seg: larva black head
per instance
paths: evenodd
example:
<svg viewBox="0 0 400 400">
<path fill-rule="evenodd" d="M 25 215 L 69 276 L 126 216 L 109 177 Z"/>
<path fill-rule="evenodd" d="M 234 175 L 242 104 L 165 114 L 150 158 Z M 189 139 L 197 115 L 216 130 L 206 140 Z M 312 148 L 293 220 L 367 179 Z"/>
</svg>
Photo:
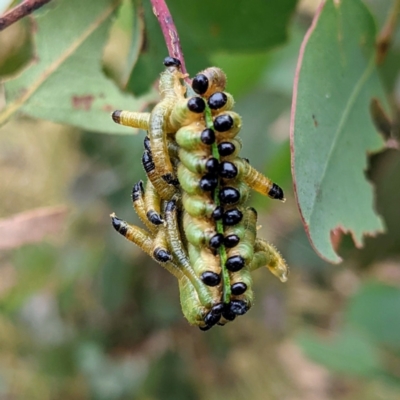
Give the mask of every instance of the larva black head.
<svg viewBox="0 0 400 400">
<path fill-rule="evenodd" d="M 157 212 L 153 210 L 149 210 L 146 214 L 147 217 L 150 222 L 155 225 L 159 225 L 163 224 L 164 220 L 162 218 Z"/>
<path fill-rule="evenodd" d="M 162 248 L 156 248 L 153 253 L 155 260 L 162 263 L 170 261 L 172 258 L 171 254 L 166 250 Z"/>
<path fill-rule="evenodd" d="M 220 247 L 223 243 L 224 242 L 224 238 L 223 234 L 219 233 L 217 234 L 216 234 L 210 239 L 209 243 L 210 247 L 215 248 L 215 249 Z"/>
<path fill-rule="evenodd" d="M 205 285 L 210 286 L 212 286 L 211 287 L 219 285 L 219 284 L 221 280 L 221 276 L 211 271 L 206 271 L 201 275 L 201 279 Z"/>
<path fill-rule="evenodd" d="M 238 174 L 238 170 L 234 163 L 228 161 L 224 161 L 220 163 L 219 169 L 219 173 L 222 178 L 229 179 L 235 178 Z"/>
<path fill-rule="evenodd" d="M 217 304 L 212 307 L 212 312 L 215 314 L 221 314 L 225 308 L 225 307 L 224 303 L 219 303 Z"/>
<path fill-rule="evenodd" d="M 234 256 L 229 257 L 225 264 L 227 269 L 232 272 L 236 272 L 242 269 L 245 265 L 245 261 L 242 256 L 238 255 Z"/>
<path fill-rule="evenodd" d="M 200 179 L 199 187 L 204 191 L 212 191 L 217 187 L 218 183 L 218 178 L 213 175 L 207 174 Z"/>
<path fill-rule="evenodd" d="M 191 112 L 198 113 L 203 113 L 205 109 L 206 105 L 204 100 L 200 97 L 193 97 L 189 99 L 187 104 L 188 108 Z"/>
<path fill-rule="evenodd" d="M 222 114 L 222 115 L 217 116 L 214 121 L 214 127 L 216 131 L 221 132 L 225 132 L 232 128 L 234 122 L 231 116 L 226 114 Z"/>
<path fill-rule="evenodd" d="M 211 327 L 212 326 L 216 324 L 220 321 L 222 312 L 226 309 L 224 303 L 219 303 L 214 306 L 213 306 L 211 310 L 206 316 L 203 321 L 207 324 L 206 325 Z"/>
<path fill-rule="evenodd" d="M 223 206 L 217 206 L 214 210 L 211 216 L 215 221 L 220 220 L 223 216 L 224 211 L 222 207 Z"/>
<path fill-rule="evenodd" d="M 236 148 L 234 144 L 230 142 L 221 142 L 218 146 L 218 151 L 221 156 L 228 156 L 234 153 Z"/>
<path fill-rule="evenodd" d="M 232 300 L 230 304 L 230 309 L 234 314 L 239 315 L 243 315 L 247 312 L 249 308 L 247 304 L 244 301 L 240 300 Z"/>
<path fill-rule="evenodd" d="M 192 87 L 195 93 L 202 95 L 207 92 L 209 84 L 209 81 L 207 77 L 203 74 L 198 74 L 193 78 L 192 83 Z"/>
<path fill-rule="evenodd" d="M 174 66 L 179 67 L 181 66 L 181 63 L 179 59 L 171 57 L 169 57 L 169 56 L 165 58 L 163 63 L 164 63 L 165 66 L 168 67 Z"/>
<path fill-rule="evenodd" d="M 215 133 L 212 129 L 206 128 L 208 129 L 204 129 L 201 133 L 201 141 L 205 144 L 210 145 L 214 143 L 215 141 Z"/>
<path fill-rule="evenodd" d="M 213 157 L 211 157 L 206 161 L 206 165 L 205 165 L 207 172 L 211 174 L 215 174 L 218 172 L 219 168 L 219 163 L 217 159 Z"/>
<path fill-rule="evenodd" d="M 221 189 L 219 193 L 219 198 L 222 204 L 233 204 L 237 203 L 240 199 L 240 193 L 237 189 L 232 187 L 226 186 Z"/>
<path fill-rule="evenodd" d="M 204 319 L 204 323 L 205 322 L 207 326 L 213 326 L 218 323 L 221 318 L 221 313 L 214 313 L 212 309 L 206 316 Z"/>
<path fill-rule="evenodd" d="M 234 283 L 231 287 L 231 293 L 236 296 L 241 295 L 247 290 L 247 285 L 243 282 L 236 282 L 238 283 Z"/>
<path fill-rule="evenodd" d="M 231 235 L 229 235 L 224 238 L 224 246 L 228 248 L 232 248 L 236 246 L 239 243 L 240 239 L 237 235 L 233 234 Z"/>
<path fill-rule="evenodd" d="M 221 92 L 216 92 L 210 96 L 208 100 L 208 104 L 211 109 L 216 110 L 222 108 L 227 103 L 227 99 L 228 99 L 225 93 Z"/>
<path fill-rule="evenodd" d="M 242 220 L 243 216 L 242 212 L 239 210 L 235 208 L 234 209 L 228 210 L 223 214 L 223 224 L 227 226 L 232 226 L 237 224 Z"/>
<path fill-rule="evenodd" d="M 222 317 L 229 321 L 232 321 L 236 318 L 236 314 L 231 310 L 231 304 L 229 303 L 230 304 L 225 304 L 225 308 L 223 312 L 222 313 Z"/>
</svg>

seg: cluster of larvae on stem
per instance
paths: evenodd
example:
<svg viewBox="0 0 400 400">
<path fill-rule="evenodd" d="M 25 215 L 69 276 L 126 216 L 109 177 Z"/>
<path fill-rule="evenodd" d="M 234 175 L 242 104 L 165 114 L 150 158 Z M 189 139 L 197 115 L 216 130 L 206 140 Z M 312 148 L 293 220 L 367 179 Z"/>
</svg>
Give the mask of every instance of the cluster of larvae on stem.
<svg viewBox="0 0 400 400">
<path fill-rule="evenodd" d="M 250 165 L 248 160 L 240 157 L 241 139 L 237 136 L 241 128 L 241 117 L 232 110 L 234 101 L 231 95 L 225 91 L 226 76 L 219 68 L 211 67 L 195 75 L 191 87 L 184 82 L 185 76 L 181 73 L 179 60 L 168 56 L 164 61 L 166 69 L 161 74 L 159 84 L 161 99 L 149 113 L 116 110 L 111 117 L 117 123 L 147 131 L 142 162 L 148 178 L 144 187 L 142 180 L 134 185 L 132 193 L 133 207 L 146 229 L 129 224 L 112 214 L 112 223 L 115 229 L 128 240 L 132 241 L 178 279 L 182 311 L 189 323 L 198 326 L 202 330 L 207 330 L 216 325 L 223 325 L 248 311 L 254 302 L 251 273 L 264 265 L 283 282 L 287 280 L 288 270 L 286 263 L 274 246 L 257 237 L 257 211 L 245 205 L 251 189 L 275 199 L 285 201 L 282 189 Z"/>
</svg>

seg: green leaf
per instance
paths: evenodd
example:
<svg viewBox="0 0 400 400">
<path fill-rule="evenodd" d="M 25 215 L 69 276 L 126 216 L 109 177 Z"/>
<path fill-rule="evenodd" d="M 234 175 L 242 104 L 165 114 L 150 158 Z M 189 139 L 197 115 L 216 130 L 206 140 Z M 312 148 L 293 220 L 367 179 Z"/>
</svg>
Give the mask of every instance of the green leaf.
<svg viewBox="0 0 400 400">
<path fill-rule="evenodd" d="M 199 49 L 216 50 L 247 51 L 265 50 L 284 42 L 287 38 L 286 28 L 290 17 L 294 11 L 297 1 L 293 0 L 268 1 L 262 0 L 237 0 L 233 3 L 229 0 L 207 0 L 191 2 L 189 6 L 187 0 L 169 0 L 168 5 L 181 37 L 184 52 L 186 52 L 186 43 L 193 42 Z"/>
<path fill-rule="evenodd" d="M 337 4 L 332 0 L 328 0 L 317 14 L 301 48 L 297 71 L 292 109 L 291 135 L 292 145 L 292 168 L 297 199 L 305 228 L 314 247 L 320 256 L 331 262 L 342 261 L 335 252 L 330 237 L 331 231 L 338 228 L 351 234 L 356 245 L 362 247 L 363 235 L 373 235 L 383 230 L 383 223 L 373 210 L 373 189 L 363 174 L 367 167 L 367 154 L 383 148 L 383 141 L 376 131 L 369 113 L 370 102 L 375 98 L 386 106 L 385 95 L 375 66 L 375 44 L 376 30 L 372 16 L 360 0 L 344 0 Z"/>
<path fill-rule="evenodd" d="M 192 2 L 189 7 L 186 0 L 169 0 L 168 6 L 179 33 L 188 73 L 192 75 L 211 65 L 209 58 L 214 51 L 256 52 L 263 52 L 287 40 L 287 25 L 290 17 L 295 8 L 297 0 L 281 0 L 277 2 L 271 2 L 260 0 L 236 1 L 234 8 L 229 0 L 205 0 L 201 2 Z M 150 2 L 143 1 L 146 35 L 146 44 L 130 76 L 127 87 L 131 91 L 136 94 L 141 94 L 153 83 L 158 76 L 160 63 L 167 54 L 167 49 L 159 25 L 151 9 Z"/>
<path fill-rule="evenodd" d="M 238 53 L 218 52 L 211 55 L 211 64 L 217 66 L 223 70 L 228 78 L 227 85 L 227 91 L 232 94 L 236 98 L 249 93 L 259 82 L 262 75 L 268 65 L 270 54 L 269 52 L 245 53 Z M 246 74 L 242 72 L 246 70 Z"/>
<path fill-rule="evenodd" d="M 74 125 L 88 130 L 107 133 L 131 133 L 131 130 L 113 123 L 109 113 L 116 109 L 140 110 L 150 101 L 158 97 L 154 91 L 139 99 L 123 93 L 102 73 L 101 62 L 103 49 L 114 14 L 120 2 L 112 0 L 97 0 L 93 2 L 78 0 L 61 0 L 56 3 L 51 3 L 44 12 L 35 15 L 36 24 L 35 31 L 36 55 L 32 63 L 20 76 L 6 83 L 6 92 L 7 106 L 0 114 L 0 126 L 18 110 L 31 116 Z"/>
<path fill-rule="evenodd" d="M 360 332 L 350 327 L 347 327 L 334 336 L 327 338 L 320 336 L 310 332 L 303 332 L 297 336 L 297 341 L 308 357 L 336 372 L 361 376 L 373 377 L 383 372 L 378 351 L 372 342 Z"/>
<path fill-rule="evenodd" d="M 396 287 L 387 285 L 379 282 L 369 282 L 361 287 L 350 301 L 346 314 L 347 320 L 353 324 L 364 329 L 373 338 L 380 343 L 391 346 L 400 351 L 400 289 Z"/>
</svg>

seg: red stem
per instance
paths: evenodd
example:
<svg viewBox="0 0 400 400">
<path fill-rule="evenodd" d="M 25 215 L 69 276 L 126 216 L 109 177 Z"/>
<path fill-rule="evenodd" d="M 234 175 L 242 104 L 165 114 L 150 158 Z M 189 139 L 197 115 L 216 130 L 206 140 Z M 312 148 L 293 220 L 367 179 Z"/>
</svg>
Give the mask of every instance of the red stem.
<svg viewBox="0 0 400 400">
<path fill-rule="evenodd" d="M 186 74 L 187 73 L 185 65 L 184 58 L 180 44 L 179 36 L 172 17 L 166 4 L 164 0 L 150 0 L 153 7 L 153 12 L 157 18 L 159 22 L 167 47 L 170 56 L 179 59 L 181 63 L 181 69 L 182 73 Z"/>
<path fill-rule="evenodd" d="M 41 7 L 52 0 L 26 0 L 21 3 L 9 11 L 4 14 L 0 19 L 0 31 L 1 31 L 8 27 L 22 18 L 30 14 L 37 9 Z"/>
</svg>

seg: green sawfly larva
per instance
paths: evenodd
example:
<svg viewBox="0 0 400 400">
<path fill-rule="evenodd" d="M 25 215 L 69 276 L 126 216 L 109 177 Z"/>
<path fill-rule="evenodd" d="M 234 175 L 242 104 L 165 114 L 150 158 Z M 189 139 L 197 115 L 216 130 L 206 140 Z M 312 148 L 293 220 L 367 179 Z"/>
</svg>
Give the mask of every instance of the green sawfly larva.
<svg viewBox="0 0 400 400">
<path fill-rule="evenodd" d="M 222 325 L 247 312 L 253 304 L 254 297 L 250 272 L 264 265 L 283 282 L 287 280 L 288 269 L 284 260 L 274 246 L 257 237 L 257 211 L 245 205 L 251 188 L 274 199 L 285 200 L 282 189 L 251 166 L 248 161 L 240 157 L 241 139 L 237 136 L 241 128 L 241 117 L 233 111 L 234 99 L 230 94 L 225 92 L 226 76 L 218 67 L 211 67 L 197 74 L 192 81 L 192 92 L 197 94 L 190 97 L 184 83 L 179 60 L 167 57 L 164 62 L 166 69 L 160 76 L 160 90 L 161 100 L 149 114 L 116 110 L 112 116 L 114 121 L 123 125 L 148 130 L 142 161 L 148 178 L 145 190 L 141 181 L 133 187 L 132 198 L 135 210 L 146 226 L 147 230 L 131 225 L 112 214 L 113 227 L 122 235 L 139 246 L 178 279 L 182 309 L 189 323 L 205 331 L 217 324 Z"/>
</svg>

